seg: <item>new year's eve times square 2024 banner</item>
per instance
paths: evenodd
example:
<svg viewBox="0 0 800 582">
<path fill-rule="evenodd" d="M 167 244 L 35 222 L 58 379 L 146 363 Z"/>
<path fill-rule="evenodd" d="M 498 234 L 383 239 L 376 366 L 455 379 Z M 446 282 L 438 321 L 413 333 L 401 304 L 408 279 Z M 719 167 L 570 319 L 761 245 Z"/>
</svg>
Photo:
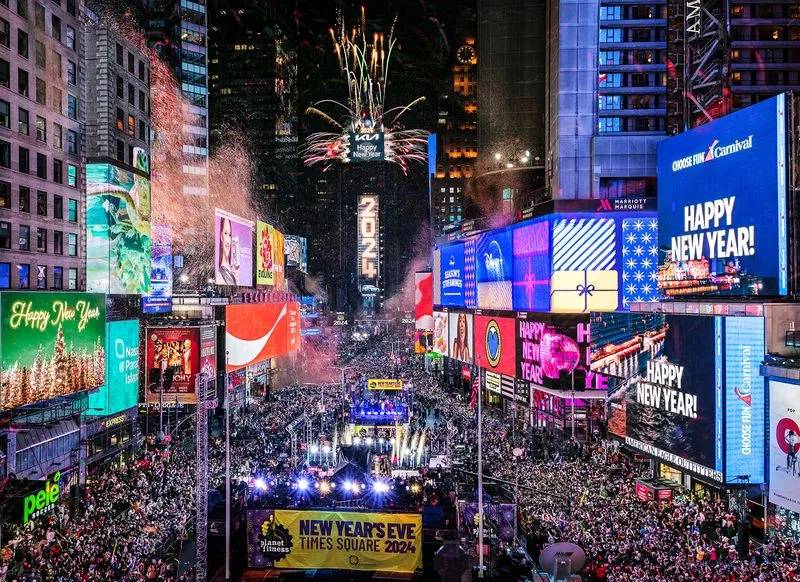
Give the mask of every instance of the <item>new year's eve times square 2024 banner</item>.
<svg viewBox="0 0 800 582">
<path fill-rule="evenodd" d="M 295 510 L 266 509 L 248 511 L 247 535 L 248 547 L 248 564 L 250 568 L 328 569 L 411 573 L 421 566 L 422 550 L 422 520 L 420 514 L 367 513 L 325 510 Z"/>
</svg>

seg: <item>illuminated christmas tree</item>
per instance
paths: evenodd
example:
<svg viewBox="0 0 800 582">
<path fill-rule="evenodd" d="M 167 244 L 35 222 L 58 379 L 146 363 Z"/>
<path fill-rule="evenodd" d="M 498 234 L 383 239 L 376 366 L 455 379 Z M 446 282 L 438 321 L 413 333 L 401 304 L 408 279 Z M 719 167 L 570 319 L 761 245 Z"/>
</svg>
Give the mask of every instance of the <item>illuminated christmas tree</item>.
<svg viewBox="0 0 800 582">
<path fill-rule="evenodd" d="M 70 364 L 66 349 L 63 333 L 61 325 L 59 325 L 55 342 L 53 355 L 50 366 L 52 389 L 55 394 L 62 395 L 70 392 Z"/>
</svg>

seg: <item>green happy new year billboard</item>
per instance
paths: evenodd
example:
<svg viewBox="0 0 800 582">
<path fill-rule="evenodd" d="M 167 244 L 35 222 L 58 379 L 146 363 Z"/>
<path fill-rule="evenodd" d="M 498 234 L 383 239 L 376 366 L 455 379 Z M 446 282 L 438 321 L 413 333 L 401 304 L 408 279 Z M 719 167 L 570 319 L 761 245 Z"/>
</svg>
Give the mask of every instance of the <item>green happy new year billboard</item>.
<svg viewBox="0 0 800 582">
<path fill-rule="evenodd" d="M 105 380 L 105 296 L 101 294 L 54 292 L 2 292 L 0 296 L 0 410 L 16 407 L 101 386 Z"/>
</svg>

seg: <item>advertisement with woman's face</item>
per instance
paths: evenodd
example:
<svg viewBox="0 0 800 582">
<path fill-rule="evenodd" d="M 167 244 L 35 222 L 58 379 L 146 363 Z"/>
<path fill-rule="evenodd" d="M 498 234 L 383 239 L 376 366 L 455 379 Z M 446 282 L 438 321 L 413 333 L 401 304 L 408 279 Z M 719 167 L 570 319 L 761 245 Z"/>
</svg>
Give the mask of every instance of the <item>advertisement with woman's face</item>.
<svg viewBox="0 0 800 582">
<path fill-rule="evenodd" d="M 215 216 L 215 282 L 220 285 L 243 286 L 249 287 L 253 285 L 252 247 L 253 242 L 252 223 L 217 209 Z"/>
<path fill-rule="evenodd" d="M 470 313 L 465 313 L 449 312 L 449 339 L 450 345 L 449 356 L 454 359 L 467 363 L 472 363 L 473 359 L 473 315 Z"/>
</svg>

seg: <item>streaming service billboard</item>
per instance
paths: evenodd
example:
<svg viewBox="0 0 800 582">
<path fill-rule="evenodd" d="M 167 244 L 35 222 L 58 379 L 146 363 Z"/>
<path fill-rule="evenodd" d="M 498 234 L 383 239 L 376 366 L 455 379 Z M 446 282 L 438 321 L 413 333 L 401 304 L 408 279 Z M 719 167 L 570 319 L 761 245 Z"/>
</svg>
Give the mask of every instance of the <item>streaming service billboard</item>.
<svg viewBox="0 0 800 582">
<path fill-rule="evenodd" d="M 511 229 L 503 228 L 486 232 L 478 235 L 475 258 L 476 262 L 476 275 L 478 299 L 477 303 L 480 309 L 498 309 L 509 310 L 513 308 L 512 296 L 513 274 L 513 238 Z"/>
<path fill-rule="evenodd" d="M 470 364 L 473 362 L 474 347 L 473 338 L 473 313 L 450 311 L 448 315 L 449 334 L 448 332 L 450 346 L 449 357 L 462 362 Z"/>
<path fill-rule="evenodd" d="M 215 227 L 214 231 L 215 241 L 215 280 L 217 285 L 253 287 L 253 260 L 252 256 L 254 223 L 219 209 L 215 209 Z"/>
<path fill-rule="evenodd" d="M 262 362 L 270 358 L 286 355 L 289 351 L 292 343 L 299 345 L 300 319 L 298 302 L 278 302 L 276 303 L 236 304 L 227 305 L 225 309 L 226 319 L 226 332 L 227 368 L 228 372 L 233 371 Z"/>
<path fill-rule="evenodd" d="M 724 326 L 725 430 L 725 476 L 728 483 L 752 483 L 759 484 L 765 482 L 764 466 L 765 420 L 765 379 L 760 373 L 760 366 L 765 356 L 765 321 L 763 317 L 723 317 Z"/>
<path fill-rule="evenodd" d="M 296 268 L 303 272 L 307 272 L 307 238 L 295 235 L 285 235 L 284 240 L 285 244 L 284 249 L 286 257 L 286 267 Z"/>
<path fill-rule="evenodd" d="M 151 256 L 152 260 L 151 277 L 151 290 L 147 295 L 142 297 L 142 308 L 144 313 L 162 313 L 171 312 L 172 308 L 173 278 L 173 253 L 171 228 L 166 225 L 152 225 L 152 239 Z"/>
<path fill-rule="evenodd" d="M 659 142 L 657 162 L 659 216 L 661 223 L 659 245 L 663 256 L 659 276 L 659 284 L 664 295 L 784 295 L 788 293 L 787 258 L 787 176 L 786 95 L 782 94 L 715 120 L 697 128 Z"/>
<path fill-rule="evenodd" d="M 357 251 L 359 286 L 363 291 L 365 286 L 379 289 L 380 277 L 380 243 L 379 220 L 379 198 L 377 194 L 371 193 L 366 193 L 358 195 L 357 222 Z"/>
<path fill-rule="evenodd" d="M 550 221 L 546 218 L 530 223 L 525 223 L 513 229 L 513 309 L 520 311 L 549 311 L 550 301 L 551 260 L 550 251 Z"/>
<path fill-rule="evenodd" d="M 99 390 L 89 395 L 89 407 L 91 415 L 100 416 L 112 415 L 136 406 L 138 402 L 139 390 L 139 320 L 125 320 L 106 322 L 106 382 Z"/>
<path fill-rule="evenodd" d="M 0 409 L 8 409 L 82 391 L 94 389 L 105 384 L 105 321 L 106 313 L 105 296 L 101 294 L 53 292 L 10 292 L 0 292 Z"/>
<path fill-rule="evenodd" d="M 800 488 L 798 484 L 797 465 L 800 455 L 800 385 L 772 379 L 769 382 L 769 463 L 770 467 L 769 482 L 769 502 L 794 512 L 800 513 Z"/>
<path fill-rule="evenodd" d="M 150 179 L 108 163 L 91 163 L 86 168 L 87 205 L 86 210 L 86 226 L 87 232 L 86 257 L 87 291 L 94 292 L 120 294 L 142 294 L 150 291 L 151 264 L 151 208 Z"/>
<path fill-rule="evenodd" d="M 574 386 L 577 390 L 603 388 L 605 384 L 601 377 L 590 370 L 590 329 L 589 318 L 582 316 L 556 315 L 545 313 L 518 313 L 516 321 L 516 378 L 535 385 L 558 389 L 570 389 Z"/>
<path fill-rule="evenodd" d="M 445 356 L 448 356 L 448 334 L 449 330 L 448 323 L 448 313 L 440 311 L 433 311 L 433 351 Z"/>
<path fill-rule="evenodd" d="M 148 385 L 145 394 L 146 402 L 158 404 L 161 400 L 163 403 L 196 404 L 196 377 L 201 368 L 200 327 L 156 327 L 147 329 L 146 361 L 146 374 Z M 153 370 L 161 371 L 162 367 L 174 369 L 172 384 L 162 392 L 164 397 L 160 397 L 158 381 L 150 384 L 149 379 L 159 377 Z"/>
<path fill-rule="evenodd" d="M 441 246 L 440 269 L 440 304 L 449 307 L 465 307 L 465 299 L 464 292 L 465 288 L 464 281 L 465 274 L 464 269 L 465 265 L 464 244 L 460 242 Z"/>
<path fill-rule="evenodd" d="M 415 272 L 415 330 L 431 331 L 433 328 L 433 274 L 430 272 Z"/>
<path fill-rule="evenodd" d="M 476 363 L 481 367 L 496 373 L 503 374 L 514 377 L 516 369 L 515 360 L 516 356 L 515 347 L 515 320 L 511 317 L 506 317 L 483 314 L 476 314 L 474 320 L 474 347 L 476 355 Z"/>
<path fill-rule="evenodd" d="M 477 237 L 471 237 L 464 240 L 464 297 L 465 307 L 469 309 L 473 309 L 477 308 L 477 292 L 476 269 L 476 257 Z"/>
</svg>

